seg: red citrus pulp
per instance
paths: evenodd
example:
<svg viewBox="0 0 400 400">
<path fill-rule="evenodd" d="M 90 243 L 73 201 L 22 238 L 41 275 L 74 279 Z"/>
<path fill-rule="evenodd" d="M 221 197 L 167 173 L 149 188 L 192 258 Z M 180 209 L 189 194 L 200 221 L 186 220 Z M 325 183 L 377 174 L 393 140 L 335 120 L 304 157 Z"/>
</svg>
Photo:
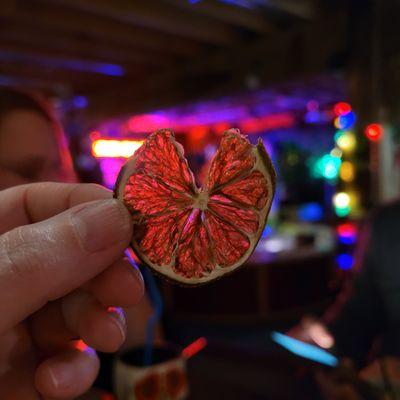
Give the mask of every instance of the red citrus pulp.
<svg viewBox="0 0 400 400">
<path fill-rule="evenodd" d="M 127 162 L 119 174 L 115 192 L 115 196 L 123 201 L 130 211 L 134 222 L 134 233 L 131 244 L 138 257 L 159 274 L 171 280 L 188 285 L 196 285 L 214 280 L 240 267 L 252 253 L 261 235 L 265 225 L 275 190 L 275 172 L 261 139 L 255 147 L 236 129 L 230 129 L 224 133 L 218 150 L 211 163 L 205 187 L 198 188 L 184 156 L 183 148 L 176 140 L 171 130 L 160 130 L 150 135 L 143 144 Z"/>
</svg>

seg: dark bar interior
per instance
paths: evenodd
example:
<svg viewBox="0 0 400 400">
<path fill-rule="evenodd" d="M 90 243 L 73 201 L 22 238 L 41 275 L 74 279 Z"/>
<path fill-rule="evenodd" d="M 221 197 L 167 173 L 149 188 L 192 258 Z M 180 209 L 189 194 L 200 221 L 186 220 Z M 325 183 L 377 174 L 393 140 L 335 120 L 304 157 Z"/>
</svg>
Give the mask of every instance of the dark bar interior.
<svg viewBox="0 0 400 400">
<path fill-rule="evenodd" d="M 400 399 L 400 3 L 395 0 L 1 0 L 0 15 L 0 316 L 0 400 L 62 399 L 111 400 L 311 400 Z"/>
</svg>

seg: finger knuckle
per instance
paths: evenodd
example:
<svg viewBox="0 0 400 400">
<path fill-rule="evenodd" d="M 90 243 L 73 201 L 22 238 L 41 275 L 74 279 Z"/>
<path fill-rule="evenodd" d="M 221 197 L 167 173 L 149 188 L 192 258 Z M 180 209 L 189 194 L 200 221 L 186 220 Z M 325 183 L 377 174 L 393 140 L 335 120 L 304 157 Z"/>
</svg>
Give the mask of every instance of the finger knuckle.
<svg viewBox="0 0 400 400">
<path fill-rule="evenodd" d="M 0 256 L 3 272 L 6 271 L 15 276 L 23 275 L 25 277 L 29 279 L 34 273 L 35 279 L 39 279 L 44 273 L 46 266 L 40 255 L 41 249 L 43 245 L 41 241 L 33 238 L 29 231 L 29 227 L 19 227 L 2 235 L 0 242 Z"/>
</svg>

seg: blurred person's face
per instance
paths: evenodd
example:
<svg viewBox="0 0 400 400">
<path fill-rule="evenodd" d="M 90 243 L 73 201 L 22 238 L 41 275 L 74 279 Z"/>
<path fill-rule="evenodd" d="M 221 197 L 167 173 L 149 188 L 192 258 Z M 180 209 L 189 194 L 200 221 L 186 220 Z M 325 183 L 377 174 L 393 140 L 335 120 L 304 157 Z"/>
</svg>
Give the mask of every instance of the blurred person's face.
<svg viewBox="0 0 400 400">
<path fill-rule="evenodd" d="M 70 171 L 65 171 L 66 167 L 63 163 L 61 158 L 61 154 L 52 124 L 41 115 L 35 111 L 23 110 L 14 110 L 1 117 L 0 128 L 0 189 L 4 189 L 12 186 L 31 182 L 44 181 L 61 181 L 68 180 L 66 177 Z"/>
</svg>

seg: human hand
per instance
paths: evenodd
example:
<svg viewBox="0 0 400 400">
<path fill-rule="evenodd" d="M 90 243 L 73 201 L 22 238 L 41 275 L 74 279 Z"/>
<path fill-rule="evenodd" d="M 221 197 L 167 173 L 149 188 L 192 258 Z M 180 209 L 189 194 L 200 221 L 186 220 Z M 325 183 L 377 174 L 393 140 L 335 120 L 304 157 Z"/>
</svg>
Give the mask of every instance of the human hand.
<svg viewBox="0 0 400 400">
<path fill-rule="evenodd" d="M 315 318 L 310 316 L 306 316 L 301 320 L 299 324 L 289 330 L 286 334 L 298 340 L 308 343 L 316 345 L 325 349 L 331 348 L 334 344 L 334 339 L 324 324 Z"/>
<path fill-rule="evenodd" d="M 354 386 L 354 382 L 357 378 L 357 376 L 352 363 L 350 360 L 345 359 L 340 362 L 340 366 L 331 371 L 317 370 L 315 374 L 315 378 L 320 388 L 322 396 L 326 400 L 362 400 Z"/>
<path fill-rule="evenodd" d="M 315 378 L 320 388 L 321 394 L 325 400 L 358 400 L 365 399 L 376 400 L 386 398 L 384 391 L 379 388 L 375 387 L 365 380 L 361 374 L 357 372 L 352 361 L 345 358 L 341 359 L 338 367 L 330 371 L 326 370 L 318 369 L 315 374 Z"/>
<path fill-rule="evenodd" d="M 13 400 L 60 399 L 74 398 L 88 389 L 97 375 L 99 361 L 93 349 L 72 347 L 73 339 L 81 338 L 89 346 L 98 350 L 111 352 L 117 350 L 125 338 L 125 321 L 122 311 L 115 306 L 132 306 L 140 300 L 143 294 L 143 282 L 139 271 L 132 267 L 122 258 L 124 250 L 129 244 L 132 232 L 130 215 L 121 203 L 112 199 L 110 191 L 95 185 L 44 183 L 20 186 L 0 192 L 0 398 Z"/>
</svg>

